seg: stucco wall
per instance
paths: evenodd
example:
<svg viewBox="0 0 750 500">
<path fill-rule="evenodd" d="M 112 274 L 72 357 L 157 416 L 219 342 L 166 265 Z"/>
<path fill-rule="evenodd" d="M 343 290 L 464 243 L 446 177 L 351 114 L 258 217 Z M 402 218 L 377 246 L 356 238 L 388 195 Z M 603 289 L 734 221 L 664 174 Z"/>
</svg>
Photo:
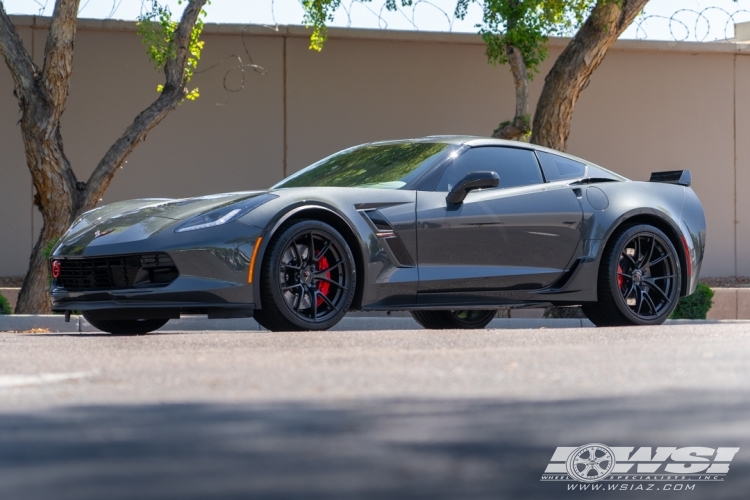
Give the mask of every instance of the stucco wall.
<svg viewBox="0 0 750 500">
<path fill-rule="evenodd" d="M 513 110 L 513 85 L 507 68 L 487 65 L 482 42 L 477 36 L 334 29 L 322 53 L 309 52 L 305 29 L 285 26 L 276 31 L 256 26 L 246 30 L 246 41 L 254 61 L 268 71 L 262 76 L 247 68 L 244 90 L 229 94 L 223 87 L 224 74 L 237 62 L 225 56 L 239 53 L 246 63 L 240 26 L 208 26 L 201 68 L 220 65 L 194 77 L 202 98 L 181 105 L 138 147 L 105 195 L 104 203 L 135 197 L 176 197 L 266 187 L 323 156 L 350 145 L 375 140 L 435 134 L 489 134 L 499 121 L 510 118 Z M 750 185 L 750 59 L 742 45 L 618 41 L 583 94 L 576 109 L 568 150 L 634 179 L 646 179 L 651 171 L 690 168 L 694 176 L 694 188 L 707 208 L 709 233 L 703 276 L 750 275 L 750 202 L 741 187 Z M 151 67 L 131 23 L 83 21 L 79 25 L 72 84 L 63 124 L 66 151 L 79 178 L 85 180 L 108 147 L 139 111 L 155 98 L 161 75 Z M 4 66 L 0 70 L 0 276 L 23 275 L 41 219 L 31 203 L 31 179 L 25 164 L 10 76 Z M 45 38 L 44 18 L 16 18 L 23 38 L 38 62 Z M 549 59 L 530 89 L 534 103 L 541 89 L 544 75 L 567 41 L 552 40 Z M 228 86 L 239 87 L 239 71 L 228 74 Z"/>
</svg>

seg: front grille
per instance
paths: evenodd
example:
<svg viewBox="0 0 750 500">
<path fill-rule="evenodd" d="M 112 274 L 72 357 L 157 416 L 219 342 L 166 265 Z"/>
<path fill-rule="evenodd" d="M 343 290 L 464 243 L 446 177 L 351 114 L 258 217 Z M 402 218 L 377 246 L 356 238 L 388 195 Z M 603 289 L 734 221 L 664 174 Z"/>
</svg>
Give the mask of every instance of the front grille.
<svg viewBox="0 0 750 500">
<path fill-rule="evenodd" d="M 72 291 L 100 291 L 142 287 L 161 286 L 169 284 L 178 277 L 178 271 L 172 259 L 166 253 L 156 253 L 88 258 L 60 259 L 60 276 L 53 281 L 56 286 Z"/>
</svg>

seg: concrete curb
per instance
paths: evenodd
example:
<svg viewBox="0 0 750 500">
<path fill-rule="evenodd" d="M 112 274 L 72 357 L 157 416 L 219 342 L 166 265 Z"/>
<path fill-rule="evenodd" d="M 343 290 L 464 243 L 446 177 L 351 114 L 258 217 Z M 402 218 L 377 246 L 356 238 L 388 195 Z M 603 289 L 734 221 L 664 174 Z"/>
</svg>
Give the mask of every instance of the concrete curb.
<svg viewBox="0 0 750 500">
<path fill-rule="evenodd" d="M 33 330 L 47 330 L 53 333 L 95 333 L 99 331 L 92 326 L 81 316 L 71 316 L 71 321 L 66 323 L 63 315 L 0 315 L 0 332 L 33 332 Z M 170 321 L 161 331 L 195 332 L 202 331 L 264 331 L 254 319 L 227 319 L 209 320 L 205 317 L 195 316 Z M 346 317 L 331 330 L 338 331 L 406 330 L 419 330 L 423 328 L 409 317 L 365 316 Z M 487 329 L 531 329 L 588 328 L 593 327 L 590 321 L 583 319 L 543 319 L 521 318 L 500 318 L 492 321 Z M 707 320 L 703 321 L 671 320 L 664 323 L 668 325 L 689 324 L 750 323 L 742 320 Z"/>
</svg>

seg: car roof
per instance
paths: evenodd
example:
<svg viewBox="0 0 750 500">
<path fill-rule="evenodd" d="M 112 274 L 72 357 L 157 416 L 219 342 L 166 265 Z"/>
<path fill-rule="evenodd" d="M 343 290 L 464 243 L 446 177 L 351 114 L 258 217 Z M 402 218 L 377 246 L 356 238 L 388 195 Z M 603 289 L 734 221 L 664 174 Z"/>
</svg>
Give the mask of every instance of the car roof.
<svg viewBox="0 0 750 500">
<path fill-rule="evenodd" d="M 624 180 L 629 180 L 618 174 L 582 158 L 553 149 L 526 142 L 516 141 L 487 137 L 464 135 L 433 135 L 417 138 L 394 140 L 380 141 L 369 143 L 367 145 L 388 144 L 411 142 L 442 143 L 457 145 L 463 145 L 471 147 L 492 146 L 501 146 L 532 150 L 558 155 L 569 159 L 610 173 Z"/>
<path fill-rule="evenodd" d="M 595 165 L 586 160 L 554 149 L 548 148 L 531 143 L 487 137 L 466 135 L 432 135 L 423 137 L 396 141 L 384 141 L 379 143 L 415 141 L 416 142 L 436 142 L 474 147 L 481 146 L 502 146 L 542 151 L 566 157 L 581 163 Z"/>
</svg>

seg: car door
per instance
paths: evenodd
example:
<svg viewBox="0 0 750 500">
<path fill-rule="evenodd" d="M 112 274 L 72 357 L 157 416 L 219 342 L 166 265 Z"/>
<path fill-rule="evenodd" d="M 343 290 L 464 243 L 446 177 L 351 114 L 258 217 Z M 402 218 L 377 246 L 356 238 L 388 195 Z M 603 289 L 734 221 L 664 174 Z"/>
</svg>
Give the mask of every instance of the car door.
<svg viewBox="0 0 750 500">
<path fill-rule="evenodd" d="M 562 183 L 545 183 L 534 151 L 526 148 L 483 146 L 468 149 L 445 168 L 434 192 L 417 191 L 417 234 L 419 277 L 419 292 L 440 292 L 538 289 L 550 284 L 564 272 L 578 246 L 583 215 L 581 205 L 572 188 Z M 446 203 L 447 192 L 466 174 L 475 171 L 495 171 L 501 180 L 498 188 L 470 191 L 461 205 Z"/>
</svg>

